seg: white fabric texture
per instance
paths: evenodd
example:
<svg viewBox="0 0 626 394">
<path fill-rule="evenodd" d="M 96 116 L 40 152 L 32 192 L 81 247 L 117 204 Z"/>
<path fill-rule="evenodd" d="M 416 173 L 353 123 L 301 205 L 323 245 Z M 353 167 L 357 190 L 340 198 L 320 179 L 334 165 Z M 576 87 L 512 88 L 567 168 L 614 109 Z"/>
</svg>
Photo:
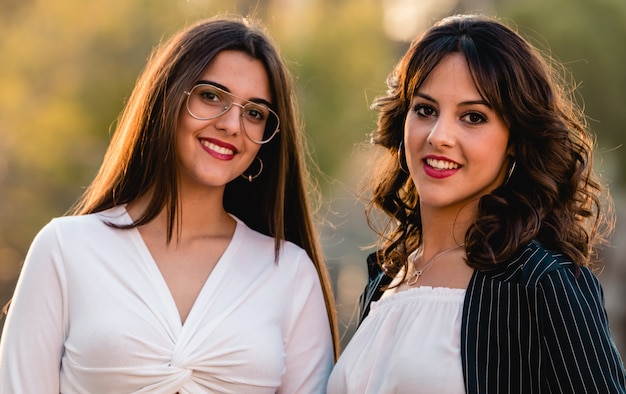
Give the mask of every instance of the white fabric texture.
<svg viewBox="0 0 626 394">
<path fill-rule="evenodd" d="M 444 393 L 448 394 L 465 393 L 460 352 L 460 330 L 465 289 L 435 288 L 424 286 L 384 295 L 380 300 L 372 303 L 370 313 L 364 320 L 342 354 L 331 374 L 327 390 L 327 394 L 372 394 L 399 393 L 421 394 Z"/>
<path fill-rule="evenodd" d="M 103 222 L 127 223 L 131 220 L 123 206 L 97 214 L 53 219 L 36 237 L 27 256 L 6 322 L 0 345 L 0 393 L 91 393 L 314 393 L 323 392 L 333 363 L 331 335 L 322 291 L 314 265 L 304 251 L 292 243 L 284 242 L 276 263 L 273 239 L 252 230 L 238 220 L 233 238 L 202 289 L 183 326 L 171 293 L 138 231 L 112 228 Z"/>
</svg>

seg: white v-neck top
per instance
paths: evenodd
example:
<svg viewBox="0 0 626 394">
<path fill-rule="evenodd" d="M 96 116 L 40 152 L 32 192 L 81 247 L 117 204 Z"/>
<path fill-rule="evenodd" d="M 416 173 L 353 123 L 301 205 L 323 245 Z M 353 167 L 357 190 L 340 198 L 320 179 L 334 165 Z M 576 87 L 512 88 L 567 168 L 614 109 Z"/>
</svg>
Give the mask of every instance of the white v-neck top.
<svg viewBox="0 0 626 394">
<path fill-rule="evenodd" d="M 378 301 L 372 303 L 369 315 L 365 318 L 345 349 L 332 372 L 327 389 L 327 394 L 369 394 L 402 393 L 421 394 L 444 393 L 448 394 L 465 393 L 460 352 L 460 329 L 465 289 L 418 287 L 386 295 Z"/>
<path fill-rule="evenodd" d="M 104 222 L 127 223 L 131 221 L 124 207 L 117 207 L 102 213 L 53 219 L 36 237 L 27 256 L 6 322 L 0 345 L 0 393 L 165 393 L 323 393 L 333 362 L 331 335 L 321 288 L 314 265 L 302 249 L 288 242 L 283 243 L 278 263 L 274 258 L 274 240 L 250 229 L 239 219 L 232 240 L 204 285 L 183 326 L 169 289 L 138 231 L 112 228 Z"/>
</svg>

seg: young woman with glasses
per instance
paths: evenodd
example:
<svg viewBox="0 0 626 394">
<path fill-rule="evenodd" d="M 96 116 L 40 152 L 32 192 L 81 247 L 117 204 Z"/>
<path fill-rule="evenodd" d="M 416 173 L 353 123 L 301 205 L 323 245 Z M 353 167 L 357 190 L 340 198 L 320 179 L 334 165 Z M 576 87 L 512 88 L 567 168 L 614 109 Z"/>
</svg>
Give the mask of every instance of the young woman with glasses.
<svg viewBox="0 0 626 394">
<path fill-rule="evenodd" d="M 497 20 L 475 15 L 459 15 L 444 19 L 415 40 L 388 78 L 388 93 L 374 100 L 379 116 L 372 142 L 383 147 L 382 159 L 371 176 L 372 192 L 369 215 L 381 210 L 390 221 L 382 221 L 380 249 L 368 259 L 370 280 L 361 299 L 361 324 L 339 359 L 329 379 L 328 394 L 437 393 L 626 393 L 626 379 L 622 360 L 611 337 L 600 284 L 590 269 L 597 251 L 613 223 L 610 201 L 592 167 L 594 142 L 582 115 L 550 68 L 558 63 L 547 61 L 523 37 Z"/>
<path fill-rule="evenodd" d="M 37 235 L 27 256 L 5 324 L 0 351 L 0 393 L 117 393 L 126 392 L 175 393 L 224 392 L 269 393 L 323 392 L 338 349 L 334 301 L 313 222 L 309 200 L 312 187 L 305 163 L 302 131 L 298 123 L 292 79 L 274 44 L 258 25 L 246 19 L 217 18 L 198 23 L 180 32 L 153 53 L 123 112 L 99 173 L 68 216 L 54 219 Z"/>
</svg>

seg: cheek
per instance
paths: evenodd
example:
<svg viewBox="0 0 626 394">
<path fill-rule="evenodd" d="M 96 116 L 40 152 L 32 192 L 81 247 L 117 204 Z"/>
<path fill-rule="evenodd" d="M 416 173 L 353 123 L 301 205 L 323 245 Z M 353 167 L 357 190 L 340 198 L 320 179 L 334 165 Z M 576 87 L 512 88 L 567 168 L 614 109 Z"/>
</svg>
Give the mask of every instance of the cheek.
<svg viewBox="0 0 626 394">
<path fill-rule="evenodd" d="M 507 171 L 508 162 L 507 157 L 509 156 L 508 147 L 508 139 L 500 136 L 494 136 L 492 139 L 477 141 L 473 146 L 473 161 L 470 157 L 470 162 L 480 162 L 482 167 L 491 169 L 490 173 L 497 177 L 501 175 Z"/>
<path fill-rule="evenodd" d="M 247 161 L 248 160 L 251 164 L 254 160 L 254 159 L 258 154 L 261 148 L 261 146 L 250 141 L 248 141 L 245 146 L 245 150 L 244 152 L 248 157 Z"/>
<path fill-rule="evenodd" d="M 427 141 L 428 132 L 423 124 L 418 124 L 418 122 L 412 122 L 408 120 L 405 123 L 403 139 L 404 145 L 404 152 L 406 155 L 406 159 L 410 164 L 412 154 L 421 150 L 424 146 Z"/>
<path fill-rule="evenodd" d="M 404 125 L 404 138 L 406 143 L 419 144 L 424 144 L 431 130 L 435 126 L 433 122 L 423 119 L 418 118 L 416 115 L 410 112 L 405 118 Z"/>
<path fill-rule="evenodd" d="M 188 133 L 192 130 L 198 128 L 198 123 L 199 121 L 193 118 L 187 114 L 187 110 L 180 113 L 176 127 L 177 138 L 179 138 L 179 135 Z"/>
<path fill-rule="evenodd" d="M 196 141 L 196 135 L 208 125 L 208 121 L 200 121 L 195 119 L 188 115 L 185 110 L 179 117 L 176 127 L 174 139 L 176 142 L 176 150 L 179 151 L 185 149 Z"/>
</svg>

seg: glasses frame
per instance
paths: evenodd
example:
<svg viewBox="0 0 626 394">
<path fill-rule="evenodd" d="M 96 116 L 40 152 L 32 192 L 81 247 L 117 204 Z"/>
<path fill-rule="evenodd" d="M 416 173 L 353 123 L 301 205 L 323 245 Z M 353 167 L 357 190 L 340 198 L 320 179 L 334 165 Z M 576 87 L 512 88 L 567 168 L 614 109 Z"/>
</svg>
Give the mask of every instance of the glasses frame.
<svg viewBox="0 0 626 394">
<path fill-rule="evenodd" d="M 240 107 L 240 121 L 241 127 L 248 139 L 257 144 L 262 145 L 271 141 L 274 137 L 274 136 L 280 132 L 280 118 L 276 112 L 266 105 L 248 100 L 233 94 L 210 83 L 198 83 L 192 87 L 189 91 L 183 91 L 186 96 L 186 101 L 185 99 L 187 112 L 195 119 L 202 121 L 216 119 L 225 114 L 234 106 Z M 223 112 L 217 115 L 209 117 L 200 117 L 194 114 L 189 107 L 189 102 L 191 97 L 191 93 L 200 86 L 208 86 L 230 97 L 231 101 L 230 105 L 224 108 Z M 265 140 L 260 141 L 253 138 L 249 135 L 245 127 L 244 121 L 245 117 L 244 112 L 245 106 L 249 103 L 265 108 L 276 117 L 276 128 L 272 134 Z M 245 103 L 243 104 L 236 103 L 234 99 L 240 100 Z"/>
</svg>

